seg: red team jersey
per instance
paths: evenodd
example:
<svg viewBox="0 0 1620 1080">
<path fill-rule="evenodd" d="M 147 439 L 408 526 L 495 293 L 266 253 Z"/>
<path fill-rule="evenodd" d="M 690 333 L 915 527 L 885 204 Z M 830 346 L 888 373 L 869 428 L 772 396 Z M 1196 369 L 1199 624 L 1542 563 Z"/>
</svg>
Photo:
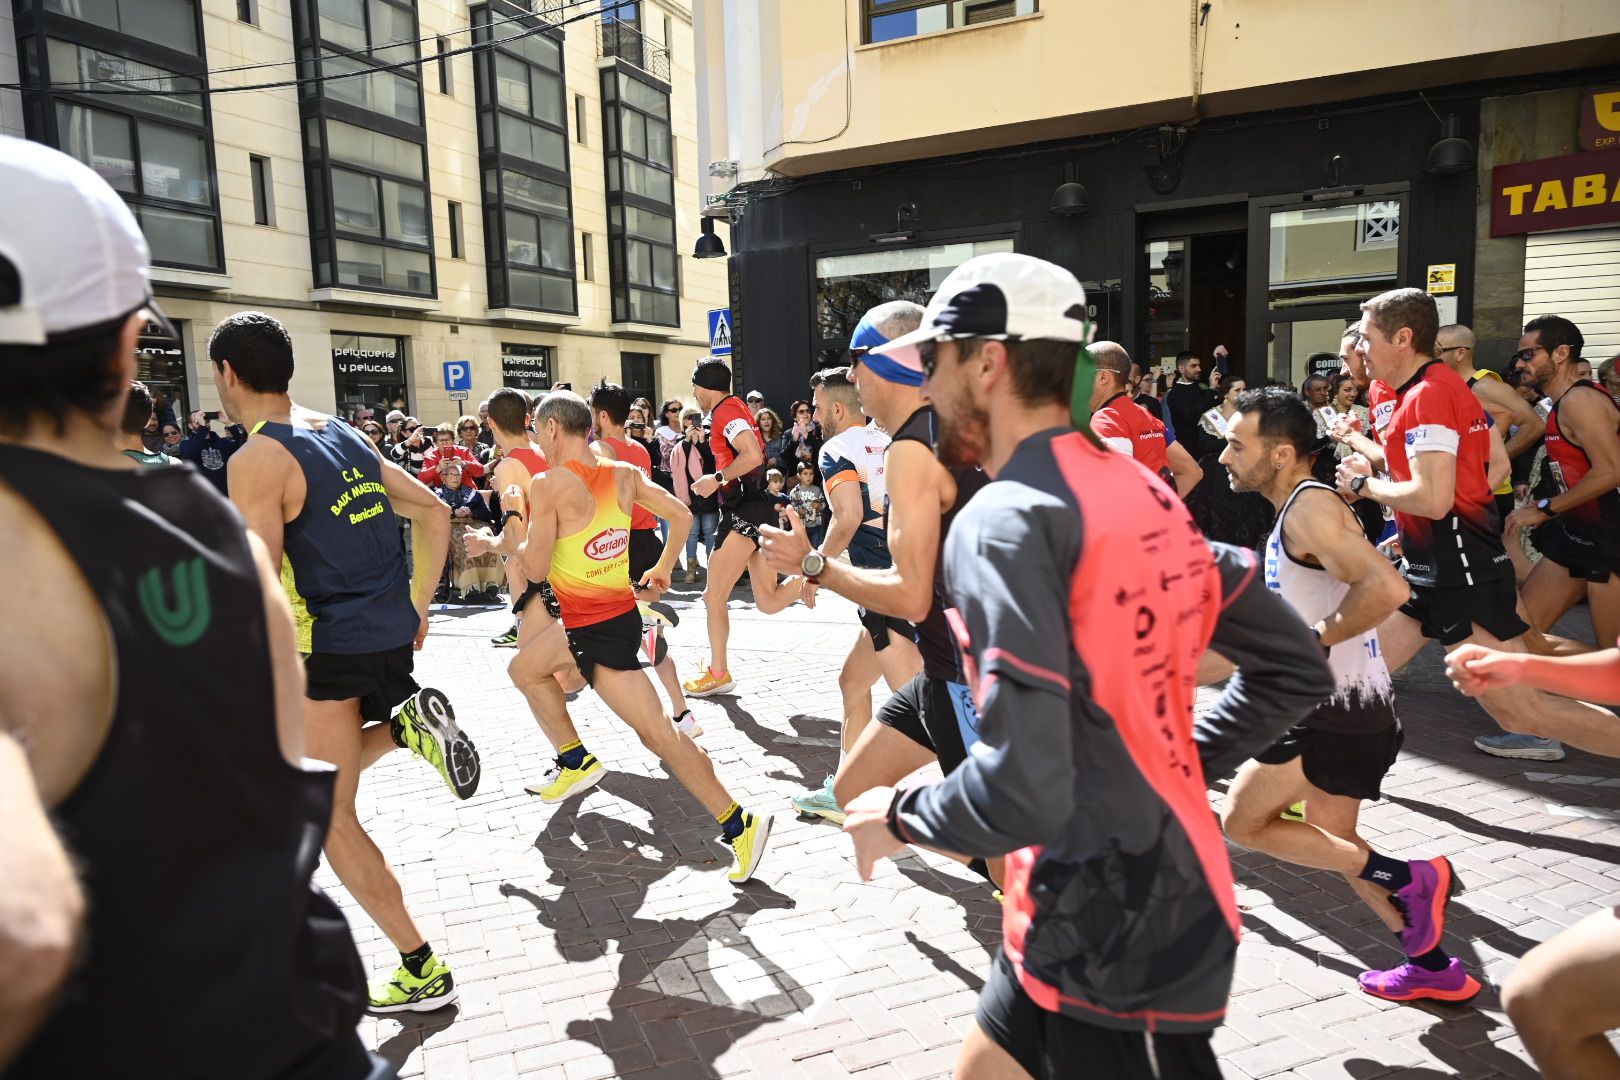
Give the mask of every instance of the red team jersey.
<svg viewBox="0 0 1620 1080">
<path fill-rule="evenodd" d="M 603 437 L 601 441 L 612 447 L 618 460 L 633 464 L 645 474 L 650 481 L 652 475 L 650 454 L 644 446 L 639 443 L 626 439 Z M 640 530 L 657 529 L 658 518 L 652 512 L 638 504 L 632 508 L 631 531 Z"/>
<path fill-rule="evenodd" d="M 764 439 L 752 414 L 742 400 L 730 394 L 711 410 L 710 447 L 715 459 L 716 470 L 722 470 L 730 466 L 737 458 L 731 441 L 742 431 L 751 431 L 761 450 L 761 465 L 743 477 L 735 479 L 722 490 L 726 497 L 723 501 L 735 502 L 740 494 L 736 481 L 741 480 L 756 493 L 762 489 Z"/>
<path fill-rule="evenodd" d="M 1091 430 L 1104 444 L 1119 452 L 1133 457 L 1156 475 L 1163 477 L 1168 473 L 1166 432 L 1164 424 L 1141 406 L 1134 403 L 1123 391 L 1106 400 L 1091 417 Z"/>
<path fill-rule="evenodd" d="M 1561 492 L 1567 492 L 1581 481 L 1591 469 L 1591 461 L 1584 449 L 1572 442 L 1560 427 L 1559 409 L 1568 394 L 1586 386 L 1608 398 L 1608 393 L 1586 379 L 1575 383 L 1552 407 L 1547 417 L 1544 438 L 1550 469 Z M 1608 490 L 1597 497 L 1560 513 L 1558 519 L 1568 531 L 1594 543 L 1601 541 L 1606 548 L 1614 548 L 1617 537 L 1611 535 L 1620 524 L 1620 492 Z"/>
<path fill-rule="evenodd" d="M 1454 503 L 1449 513 L 1437 521 L 1396 510 L 1394 516 L 1405 558 L 1404 574 L 1411 584 L 1428 587 L 1456 587 L 1494 580 L 1512 573 L 1512 566 L 1500 539 L 1501 524 L 1488 481 L 1490 450 L 1489 424 L 1483 408 L 1464 380 L 1438 360 L 1431 360 L 1398 390 L 1375 380 L 1368 391 L 1371 417 L 1384 451 L 1388 473 L 1397 483 L 1411 480 L 1410 455 L 1428 452 L 1449 453 L 1457 458 Z"/>
</svg>

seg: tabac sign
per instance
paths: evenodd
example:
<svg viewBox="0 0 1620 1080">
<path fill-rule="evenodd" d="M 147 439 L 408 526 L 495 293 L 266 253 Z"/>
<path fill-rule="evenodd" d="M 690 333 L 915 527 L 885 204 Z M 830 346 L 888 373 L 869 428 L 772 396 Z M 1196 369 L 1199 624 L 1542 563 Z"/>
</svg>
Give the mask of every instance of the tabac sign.
<svg viewBox="0 0 1620 1080">
<path fill-rule="evenodd" d="M 1492 176 L 1491 236 L 1500 236 L 1594 226 L 1620 222 L 1620 148 L 1496 166 Z"/>
<path fill-rule="evenodd" d="M 1588 94 L 1582 104 L 1580 143 L 1582 149 L 1590 151 L 1620 148 L 1620 88 L 1609 87 L 1597 89 Z"/>
</svg>

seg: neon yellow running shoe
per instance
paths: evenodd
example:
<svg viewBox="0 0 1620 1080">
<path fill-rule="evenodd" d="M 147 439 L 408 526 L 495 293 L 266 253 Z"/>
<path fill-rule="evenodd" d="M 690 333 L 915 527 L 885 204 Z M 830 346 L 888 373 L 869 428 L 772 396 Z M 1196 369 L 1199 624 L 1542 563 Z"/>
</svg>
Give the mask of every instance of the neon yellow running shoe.
<svg viewBox="0 0 1620 1080">
<path fill-rule="evenodd" d="M 1280 817 L 1284 820 L 1299 822 L 1303 822 L 1306 820 L 1305 811 L 1305 803 L 1301 801 L 1292 804 L 1280 813 Z"/>
<path fill-rule="evenodd" d="M 572 795 L 582 793 L 597 784 L 605 776 L 606 769 L 593 754 L 587 753 L 578 768 L 567 768 L 560 758 L 556 759 L 554 765 L 543 777 L 539 784 L 526 787 L 527 792 L 539 796 L 547 804 L 557 803 Z"/>
<path fill-rule="evenodd" d="M 368 1011 L 379 1015 L 412 1011 L 422 1012 L 435 1010 L 454 1002 L 458 996 L 449 966 L 436 956 L 430 956 L 421 976 L 416 976 L 402 963 L 390 977 L 371 980 L 369 984 L 369 998 Z"/>
<path fill-rule="evenodd" d="M 772 826 L 772 816 L 743 812 L 746 823 L 742 832 L 725 842 L 731 844 L 737 863 L 727 876 L 733 884 L 742 884 L 753 876 L 766 850 Z"/>
<path fill-rule="evenodd" d="M 446 696 L 436 689 L 424 688 L 403 704 L 391 720 L 391 730 L 394 742 L 432 765 L 459 799 L 467 799 L 476 792 L 481 774 L 479 757 L 472 741 L 456 724 L 453 710 Z"/>
</svg>

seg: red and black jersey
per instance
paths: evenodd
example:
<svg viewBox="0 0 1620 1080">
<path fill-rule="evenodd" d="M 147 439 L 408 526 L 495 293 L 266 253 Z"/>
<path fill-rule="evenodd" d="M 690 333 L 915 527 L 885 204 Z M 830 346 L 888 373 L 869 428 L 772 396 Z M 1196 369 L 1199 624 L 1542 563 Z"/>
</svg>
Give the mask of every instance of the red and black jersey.
<svg viewBox="0 0 1620 1080">
<path fill-rule="evenodd" d="M 763 487 L 763 453 L 765 442 L 752 413 L 743 401 L 733 395 L 727 395 L 711 412 L 710 448 L 714 456 L 717 470 L 724 470 L 734 462 L 736 457 L 732 440 L 743 431 L 751 431 L 761 450 L 761 465 L 748 473 L 735 479 L 722 490 L 726 497 L 723 501 L 735 501 L 739 494 L 758 493 Z"/>
<path fill-rule="evenodd" d="M 1411 480 L 1410 455 L 1428 452 L 1450 453 L 1457 458 L 1454 502 L 1449 514 L 1435 520 L 1396 510 L 1394 515 L 1405 558 L 1404 574 L 1412 584 L 1429 587 L 1470 585 L 1512 574 L 1512 566 L 1500 539 L 1501 523 L 1488 482 L 1490 451 L 1489 423 L 1485 411 L 1464 380 L 1439 361 L 1431 360 L 1397 390 L 1375 380 L 1369 391 L 1372 419 L 1384 452 L 1388 473 L 1397 483 Z"/>
<path fill-rule="evenodd" d="M 1123 391 L 1115 394 L 1102 404 L 1091 417 L 1091 430 L 1104 444 L 1117 451 L 1133 457 L 1156 475 L 1164 477 L 1168 472 L 1166 431 L 1164 424 L 1144 408 L 1131 400 Z"/>
<path fill-rule="evenodd" d="M 1591 469 L 1591 461 L 1585 450 L 1562 432 L 1559 422 L 1559 408 L 1568 395 L 1583 387 L 1599 392 L 1614 406 L 1614 399 L 1590 380 L 1580 380 L 1570 387 L 1553 405 L 1547 418 L 1544 438 L 1549 466 L 1561 492 L 1567 492 L 1581 481 Z M 1609 489 L 1594 499 L 1559 512 L 1558 518 L 1568 530 L 1584 538 L 1595 540 L 1620 528 L 1620 491 Z"/>
</svg>

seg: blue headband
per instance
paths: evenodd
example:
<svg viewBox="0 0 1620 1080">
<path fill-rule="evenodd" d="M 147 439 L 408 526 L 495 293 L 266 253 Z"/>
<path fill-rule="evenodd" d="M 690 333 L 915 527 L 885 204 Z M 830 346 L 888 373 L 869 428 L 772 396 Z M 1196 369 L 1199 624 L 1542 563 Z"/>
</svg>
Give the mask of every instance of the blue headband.
<svg viewBox="0 0 1620 1080">
<path fill-rule="evenodd" d="M 853 352 L 857 350 L 868 350 L 888 343 L 889 339 L 882 334 L 875 326 L 863 318 L 857 326 L 849 344 L 849 349 Z"/>
<path fill-rule="evenodd" d="M 922 385 L 925 379 L 923 371 L 905 366 L 890 356 L 868 352 L 857 355 L 857 361 L 874 375 L 888 382 L 917 387 Z"/>
</svg>

